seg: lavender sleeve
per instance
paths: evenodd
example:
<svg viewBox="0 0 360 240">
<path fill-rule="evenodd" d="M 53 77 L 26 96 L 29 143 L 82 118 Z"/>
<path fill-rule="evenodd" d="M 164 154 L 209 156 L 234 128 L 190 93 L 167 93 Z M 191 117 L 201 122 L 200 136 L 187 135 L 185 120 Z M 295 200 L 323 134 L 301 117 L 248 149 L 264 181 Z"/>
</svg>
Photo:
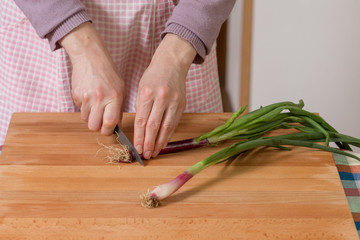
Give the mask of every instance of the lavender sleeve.
<svg viewBox="0 0 360 240">
<path fill-rule="evenodd" d="M 205 57 L 209 52 L 219 33 L 222 24 L 228 17 L 236 0 L 180 0 L 168 22 L 167 22 L 165 31 L 161 35 L 162 39 L 168 33 L 174 33 L 189 41 L 194 47 L 198 53 L 193 63 L 199 63 L 203 62 Z M 80 0 L 15 0 L 16 3 L 28 18 L 31 23 L 40 37 L 49 39 L 51 51 L 60 47 L 56 42 L 80 24 L 91 20 L 85 11 L 85 7 Z"/>
<path fill-rule="evenodd" d="M 176 34 L 189 41 L 194 47 L 198 54 L 194 60 L 194 63 L 202 63 L 205 57 L 210 51 L 220 31 L 222 25 L 228 17 L 236 1 L 237 0 L 180 0 L 177 6 L 175 7 L 172 15 L 166 23 L 166 28 L 161 36 L 163 38 L 168 33 Z"/>
<path fill-rule="evenodd" d="M 42 38 L 47 38 L 49 41 L 51 50 L 54 50 L 60 47 L 56 42 L 59 40 L 73 29 L 82 23 L 86 22 L 91 20 L 85 11 L 85 6 L 78 0 L 15 0 L 15 2 L 27 17 L 39 36 Z"/>
</svg>

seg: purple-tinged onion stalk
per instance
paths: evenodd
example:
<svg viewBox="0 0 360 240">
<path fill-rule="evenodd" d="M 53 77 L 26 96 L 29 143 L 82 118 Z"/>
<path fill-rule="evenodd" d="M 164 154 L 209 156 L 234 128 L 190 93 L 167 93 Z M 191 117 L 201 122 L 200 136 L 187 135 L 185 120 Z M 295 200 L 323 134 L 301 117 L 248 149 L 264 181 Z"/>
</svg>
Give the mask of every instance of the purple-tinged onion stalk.
<svg viewBox="0 0 360 240">
<path fill-rule="evenodd" d="M 197 163 L 185 170 L 185 171 L 169 182 L 158 186 L 151 192 L 148 192 L 140 196 L 141 200 L 141 206 L 148 208 L 152 208 L 157 207 L 162 205 L 162 200 L 168 197 L 174 193 L 184 185 L 188 181 L 194 176 L 201 171 L 210 166 L 224 159 L 224 156 L 228 156 L 223 153 L 228 151 L 227 149 L 223 149 L 207 158 Z"/>
</svg>

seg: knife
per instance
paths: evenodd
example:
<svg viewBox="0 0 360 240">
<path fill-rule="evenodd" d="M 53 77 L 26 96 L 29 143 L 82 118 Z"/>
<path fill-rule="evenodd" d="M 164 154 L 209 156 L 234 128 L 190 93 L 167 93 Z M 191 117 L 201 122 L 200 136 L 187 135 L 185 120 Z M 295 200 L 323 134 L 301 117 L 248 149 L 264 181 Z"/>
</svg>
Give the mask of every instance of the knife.
<svg viewBox="0 0 360 240">
<path fill-rule="evenodd" d="M 114 134 L 116 131 L 117 135 L 117 140 L 122 144 L 129 147 L 130 154 L 131 154 L 134 159 L 135 156 L 136 161 L 140 163 L 143 167 L 144 165 L 144 164 L 136 150 L 130 141 L 126 136 L 122 130 L 117 126 L 116 126 L 114 130 Z"/>
</svg>

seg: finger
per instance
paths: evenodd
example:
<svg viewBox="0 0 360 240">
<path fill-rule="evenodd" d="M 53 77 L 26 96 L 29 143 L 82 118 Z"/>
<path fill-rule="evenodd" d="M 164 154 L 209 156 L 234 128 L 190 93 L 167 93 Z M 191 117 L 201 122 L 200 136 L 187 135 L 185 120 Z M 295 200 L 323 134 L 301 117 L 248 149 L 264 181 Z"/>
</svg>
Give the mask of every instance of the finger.
<svg viewBox="0 0 360 240">
<path fill-rule="evenodd" d="M 81 119 L 84 121 L 88 122 L 90 112 L 91 108 L 89 99 L 89 95 L 88 93 L 84 93 L 82 98 L 81 103 L 79 103 L 81 114 Z"/>
<path fill-rule="evenodd" d="M 79 108 L 81 108 L 82 104 L 81 105 L 81 101 L 79 97 L 79 96 L 75 90 L 72 90 L 72 97 L 75 105 Z"/>
<path fill-rule="evenodd" d="M 92 106 L 90 111 L 88 123 L 88 128 L 93 131 L 97 131 L 101 129 L 103 118 L 104 109 L 100 104 L 96 103 L 96 104 Z"/>
<path fill-rule="evenodd" d="M 123 112 L 123 108 L 121 108 L 119 115 L 119 120 L 117 124 L 120 129 L 122 128 L 122 124 Z"/>
<path fill-rule="evenodd" d="M 145 133 L 144 148 L 144 153 L 143 155 L 145 159 L 149 159 L 152 155 L 155 147 L 155 142 L 158 135 L 158 132 L 160 128 L 164 114 L 165 109 L 165 105 L 163 101 L 159 100 L 154 102 L 154 104 L 151 110 L 151 112 L 148 121 L 146 125 Z"/>
<path fill-rule="evenodd" d="M 86 122 L 88 122 L 90 112 L 90 108 L 89 104 L 82 104 L 81 107 L 80 112 L 81 110 L 81 119 Z"/>
<path fill-rule="evenodd" d="M 134 124 L 134 145 L 136 149 L 139 154 L 143 153 L 143 148 L 145 136 L 145 132 L 147 121 L 149 117 L 153 102 L 152 91 L 148 89 L 141 89 L 143 90 L 139 90 L 139 91 L 136 102 L 136 114 Z"/>
<path fill-rule="evenodd" d="M 182 110 L 178 109 L 178 104 L 174 104 L 173 106 L 169 108 L 165 111 L 162 124 L 157 137 L 154 150 L 152 154 L 152 157 L 156 157 L 162 149 L 166 147 L 167 144 L 174 132 L 180 120 L 181 116 L 183 112 Z"/>
<path fill-rule="evenodd" d="M 101 129 L 101 133 L 104 135 L 111 135 L 113 132 L 115 127 L 120 121 L 120 117 L 122 116 L 120 113 L 121 109 L 120 104 L 115 102 L 112 102 L 105 106 L 105 110 L 104 111 L 102 125 Z"/>
</svg>

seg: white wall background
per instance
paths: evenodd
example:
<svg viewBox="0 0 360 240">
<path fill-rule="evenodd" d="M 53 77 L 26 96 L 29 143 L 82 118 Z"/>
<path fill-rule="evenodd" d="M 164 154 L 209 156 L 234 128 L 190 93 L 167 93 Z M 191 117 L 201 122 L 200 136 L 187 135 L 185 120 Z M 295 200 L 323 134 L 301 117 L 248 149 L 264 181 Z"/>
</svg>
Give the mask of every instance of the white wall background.
<svg viewBox="0 0 360 240">
<path fill-rule="evenodd" d="M 240 98 L 239 94 L 240 84 L 240 70 L 241 52 L 242 24 L 243 0 L 237 0 L 235 5 L 228 19 L 227 24 L 226 49 L 227 49 L 226 60 L 226 80 L 225 91 L 228 96 L 229 103 L 233 112 L 240 107 Z"/>
<path fill-rule="evenodd" d="M 250 102 L 250 110 L 275 102 L 289 100 L 298 102 L 299 98 L 305 100 L 305 109 L 314 112 L 318 112 L 322 116 L 340 132 L 360 138 L 360 4 L 360 0 L 254 0 L 253 36 Z M 236 66 L 229 66 L 231 70 L 236 71 L 237 62 Z M 230 27 L 229 32 L 238 30 Z M 237 78 L 226 80 L 235 82 Z M 227 74 L 228 78 L 236 77 Z"/>
</svg>

